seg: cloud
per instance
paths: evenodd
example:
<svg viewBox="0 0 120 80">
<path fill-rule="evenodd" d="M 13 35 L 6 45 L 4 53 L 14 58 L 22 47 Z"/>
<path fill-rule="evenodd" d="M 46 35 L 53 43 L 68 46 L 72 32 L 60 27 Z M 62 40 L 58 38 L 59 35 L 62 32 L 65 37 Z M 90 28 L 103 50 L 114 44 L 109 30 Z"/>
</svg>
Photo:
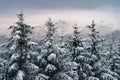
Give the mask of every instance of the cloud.
<svg viewBox="0 0 120 80">
<path fill-rule="evenodd" d="M 72 25 L 76 23 L 81 26 L 80 27 L 81 31 L 85 26 L 90 24 L 92 20 L 95 20 L 96 23 L 104 26 L 109 26 L 113 29 L 115 29 L 119 28 L 120 18 L 120 12 L 118 8 L 108 7 L 109 8 L 103 7 L 99 7 L 101 8 L 91 9 L 44 9 L 40 10 L 34 9 L 28 9 L 24 11 L 25 15 L 25 21 L 29 24 L 34 25 L 32 26 L 36 26 L 35 29 L 37 33 L 35 34 L 41 34 L 45 30 L 45 26 L 44 24 L 46 20 L 47 22 L 48 17 L 50 17 L 54 20 L 53 21 L 61 23 L 59 24 L 61 25 L 57 27 L 59 28 L 57 29 L 62 30 L 61 27 L 62 26 L 64 27 L 64 31 L 65 33 L 69 33 L 72 32 Z M 0 20 L 0 28 L 2 28 L 1 32 L 0 33 L 1 34 L 7 34 L 6 31 L 6 30 L 9 26 L 14 24 L 17 20 L 17 18 L 15 14 L 17 12 L 13 11 L 14 12 L 10 11 L 12 12 L 6 12 L 5 14 L 1 14 L 0 17 L 1 17 Z M 65 23 L 64 25 L 61 21 L 65 22 Z M 59 30 L 58 32 L 60 32 Z"/>
</svg>

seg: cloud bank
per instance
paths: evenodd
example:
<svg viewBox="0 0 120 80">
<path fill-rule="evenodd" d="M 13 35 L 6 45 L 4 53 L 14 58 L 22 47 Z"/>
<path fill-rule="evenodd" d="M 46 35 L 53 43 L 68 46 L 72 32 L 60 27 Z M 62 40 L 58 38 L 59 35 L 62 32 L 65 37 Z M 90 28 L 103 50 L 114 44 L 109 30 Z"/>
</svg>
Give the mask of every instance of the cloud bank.
<svg viewBox="0 0 120 80">
<path fill-rule="evenodd" d="M 27 23 L 32 25 L 35 26 L 35 32 L 39 32 L 35 34 L 42 34 L 45 29 L 44 23 L 46 22 L 49 17 L 53 19 L 53 21 L 60 23 L 57 25 L 59 30 L 58 29 L 59 34 L 63 29 L 64 26 L 64 30 L 65 34 L 72 32 L 72 25 L 76 23 L 80 26 L 80 30 L 84 30 L 83 29 L 85 26 L 90 24 L 92 20 L 96 20 L 95 21 L 99 26 L 97 27 L 105 26 L 105 28 L 118 29 L 120 25 L 120 0 L 74 0 L 50 0 L 29 0 L 9 0 L 11 1 L 5 0 L 0 0 L 0 27 L 1 29 L 0 34 L 8 34 L 9 31 L 6 29 L 11 25 L 12 25 L 18 20 L 16 16 L 16 15 L 22 7 L 23 8 L 25 16 L 25 20 Z"/>
</svg>

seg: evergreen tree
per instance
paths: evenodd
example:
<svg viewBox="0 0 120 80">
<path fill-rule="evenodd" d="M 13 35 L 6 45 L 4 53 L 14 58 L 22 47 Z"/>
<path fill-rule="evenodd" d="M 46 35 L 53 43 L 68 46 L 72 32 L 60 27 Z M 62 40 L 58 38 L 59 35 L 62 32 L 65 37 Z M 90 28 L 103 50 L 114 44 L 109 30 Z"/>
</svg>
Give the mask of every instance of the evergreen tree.
<svg viewBox="0 0 120 80">
<path fill-rule="evenodd" d="M 92 33 L 88 34 L 90 38 L 90 54 L 92 59 L 93 59 L 90 64 L 92 67 L 92 69 L 93 75 L 87 78 L 90 79 L 91 77 L 91 80 L 95 80 L 93 79 L 96 78 L 99 80 L 118 80 L 117 77 L 119 76 L 117 74 L 112 72 L 110 68 L 109 61 L 104 58 L 101 54 L 99 50 L 100 50 L 100 46 L 99 45 L 101 44 L 99 44 L 101 40 L 100 39 L 99 33 L 98 30 L 97 32 L 95 28 L 96 24 L 94 22 L 94 20 L 90 26 L 87 26 L 91 32 Z M 95 57 L 92 57 L 93 56 Z"/>
<path fill-rule="evenodd" d="M 32 28 L 31 26 L 24 23 L 24 17 L 22 11 L 18 14 L 19 21 L 15 23 L 17 24 L 13 26 L 10 26 L 9 29 L 11 29 L 11 36 L 7 44 L 7 48 L 8 46 L 11 53 L 12 51 L 11 56 L 9 62 L 9 67 L 7 71 L 7 80 L 35 80 L 33 79 L 29 79 L 30 76 L 28 75 L 31 75 L 36 74 L 39 70 L 39 69 L 35 64 L 31 63 L 30 56 L 29 56 L 32 50 L 32 46 L 34 45 L 29 36 L 29 34 L 33 34 L 32 33 L 33 26 Z"/>
<path fill-rule="evenodd" d="M 95 76 L 95 72 L 96 70 L 94 68 L 94 63 L 98 61 L 100 58 L 99 52 L 98 51 L 99 37 L 99 33 L 100 32 L 96 31 L 95 26 L 97 25 L 93 22 L 95 21 L 92 21 L 92 24 L 86 27 L 90 30 L 90 33 L 88 34 L 89 38 L 89 42 L 88 40 L 90 47 L 86 50 L 88 50 L 90 59 L 89 61 L 91 62 L 89 64 L 91 67 L 92 74 L 86 79 L 90 80 L 88 79 L 94 80 L 96 78 L 98 80 L 100 80 Z"/>
<path fill-rule="evenodd" d="M 99 37 L 99 33 L 100 32 L 96 31 L 95 27 L 96 25 L 93 20 L 92 23 L 90 26 L 87 26 L 91 33 L 89 34 L 88 34 L 91 40 L 91 44 L 90 42 L 91 47 L 90 52 L 91 50 L 91 54 L 98 55 L 98 49 L 97 48 L 99 40 L 98 41 Z"/>
<path fill-rule="evenodd" d="M 87 37 L 82 36 L 76 23 L 73 27 L 74 30 L 72 35 L 71 36 L 67 35 L 63 36 L 63 31 L 61 37 L 59 36 L 54 37 L 56 30 L 56 23 L 54 23 L 50 18 L 46 23 L 47 31 L 45 36 L 44 39 L 41 39 L 41 43 L 38 45 L 35 41 L 34 43 L 31 39 L 32 30 L 34 29 L 31 25 L 27 25 L 24 21 L 24 16 L 22 10 L 18 15 L 18 19 L 19 19 L 15 24 L 15 25 L 10 26 L 9 29 L 11 30 L 11 34 L 9 39 L 7 40 L 9 41 L 4 44 L 2 44 L 2 46 L 0 50 L 0 80 L 120 80 L 120 40 L 119 36 L 120 32 L 119 31 L 115 31 L 115 32 L 101 38 L 99 31 L 96 30 L 96 25 L 94 21 L 92 21 L 92 24 L 87 26 L 89 30 Z M 55 39 L 56 37 L 62 39 Z M 104 40 L 101 39 L 104 37 Z"/>
<path fill-rule="evenodd" d="M 54 24 L 50 18 L 49 18 L 47 22 L 46 21 L 47 31 L 45 39 L 46 37 L 46 41 L 50 41 L 52 44 L 52 42 L 54 38 L 54 34 L 56 29 L 55 22 Z"/>
<path fill-rule="evenodd" d="M 108 42 L 105 43 L 109 43 L 107 44 L 108 50 L 107 52 L 106 58 L 109 63 L 110 71 L 111 71 L 111 73 L 109 72 L 111 75 L 113 75 L 113 78 L 118 79 L 119 80 L 120 79 L 120 76 L 119 76 L 120 75 L 120 67 L 119 66 L 120 66 L 119 60 L 120 61 L 120 55 L 119 55 L 119 38 L 117 39 L 115 37 L 116 37 L 116 33 L 118 34 L 116 31 L 115 33 L 111 33 L 110 35 L 108 35 L 109 38 L 108 38 Z M 114 75 L 113 74 L 114 74 Z"/>
<path fill-rule="evenodd" d="M 76 23 L 73 27 L 74 28 L 73 35 L 71 38 L 70 42 L 70 46 L 72 47 L 69 47 L 72 52 L 72 56 L 73 60 L 80 54 L 76 53 L 76 51 L 75 51 L 77 47 L 83 47 L 82 42 L 80 38 L 80 31 L 78 31 L 78 27 Z"/>
<path fill-rule="evenodd" d="M 92 76 L 92 70 L 91 72 L 92 68 L 90 65 L 91 58 L 89 54 L 90 53 L 87 53 L 85 48 L 84 47 L 82 38 L 79 36 L 81 36 L 79 31 L 78 30 L 78 26 L 76 25 L 74 25 L 73 29 L 74 27 L 74 30 L 71 42 L 69 43 L 73 43 L 71 45 L 72 49 L 71 54 L 72 52 L 73 61 L 75 61 L 78 65 L 77 72 L 78 76 L 78 80 L 86 80 L 91 74 Z"/>
<path fill-rule="evenodd" d="M 55 31 L 55 25 L 51 20 L 50 18 L 46 24 L 47 28 L 47 33 L 45 38 L 46 40 L 46 42 L 43 48 L 42 48 L 39 60 L 40 62 L 38 63 L 42 63 L 39 66 L 39 68 L 42 70 L 39 72 L 43 72 L 41 73 L 48 77 L 49 78 L 45 79 L 45 80 L 49 79 L 47 80 L 71 80 L 75 79 L 73 80 L 78 80 L 74 70 L 73 71 L 74 67 L 70 67 L 73 66 L 77 65 L 69 61 L 68 50 L 64 48 L 64 47 L 63 43 L 62 45 L 58 43 L 55 46 L 54 41 L 54 36 L 53 38 Z"/>
<path fill-rule="evenodd" d="M 8 66 L 8 61 L 2 58 L 0 58 L 0 80 L 5 80 L 6 78 L 6 73 Z"/>
<path fill-rule="evenodd" d="M 53 43 L 54 37 L 53 38 L 55 31 L 56 28 L 55 25 L 52 21 L 51 19 L 48 19 L 47 23 L 46 21 L 47 30 L 45 38 L 45 43 L 42 45 L 40 55 L 38 57 L 38 61 L 39 65 L 38 63 L 40 70 L 40 74 L 43 74 L 44 75 L 44 79 L 42 80 L 49 80 L 47 79 L 52 80 L 53 76 L 57 69 L 57 65 L 58 66 L 55 62 L 56 57 L 56 53 L 54 51 L 54 47 Z"/>
</svg>

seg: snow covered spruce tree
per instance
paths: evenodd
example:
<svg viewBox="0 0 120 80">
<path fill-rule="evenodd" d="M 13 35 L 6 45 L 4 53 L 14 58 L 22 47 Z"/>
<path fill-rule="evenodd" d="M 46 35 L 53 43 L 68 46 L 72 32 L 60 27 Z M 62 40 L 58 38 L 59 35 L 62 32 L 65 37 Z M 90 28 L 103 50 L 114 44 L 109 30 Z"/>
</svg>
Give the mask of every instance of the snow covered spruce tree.
<svg viewBox="0 0 120 80">
<path fill-rule="evenodd" d="M 96 31 L 95 26 L 97 25 L 93 22 L 95 21 L 92 21 L 92 24 L 86 27 L 89 29 L 90 33 L 88 34 L 89 38 L 88 43 L 89 43 L 89 47 L 87 49 L 89 56 L 89 57 L 88 61 L 90 66 L 89 67 L 91 71 L 91 73 L 88 78 L 85 79 L 88 80 L 99 80 L 98 75 L 97 77 L 95 71 L 97 71 L 97 69 L 94 69 L 94 65 L 96 61 L 97 62 L 100 58 L 99 52 L 98 51 L 99 37 L 99 33 L 100 32 Z"/>
<path fill-rule="evenodd" d="M 54 25 L 57 23 L 53 23 L 51 19 L 49 17 L 47 24 L 46 22 L 47 30 L 46 36 L 45 39 L 46 37 L 46 42 L 49 41 L 52 43 L 53 39 L 54 39 L 54 35 L 56 30 L 56 26 Z"/>
<path fill-rule="evenodd" d="M 6 78 L 6 73 L 8 66 L 8 61 L 2 58 L 0 58 L 0 80 L 5 80 Z"/>
<path fill-rule="evenodd" d="M 24 23 L 24 17 L 22 11 L 18 14 L 19 21 L 15 23 L 17 24 L 16 25 L 10 26 L 9 29 L 11 29 L 11 36 L 9 40 L 8 41 L 7 46 L 12 53 L 11 52 L 11 56 L 9 62 L 9 67 L 6 74 L 7 77 L 6 80 L 36 80 L 33 78 L 34 79 L 30 78 L 28 78 L 32 75 L 38 74 L 37 73 L 39 70 L 39 66 L 38 68 L 35 64 L 31 63 L 30 56 L 29 56 L 32 50 L 33 49 L 31 49 L 34 44 L 32 42 L 30 37 L 29 36 L 32 32 L 33 27 L 31 27 L 31 26 Z"/>
<path fill-rule="evenodd" d="M 116 76 L 118 80 L 120 80 L 120 53 L 119 53 L 118 45 L 119 45 L 119 43 L 118 44 L 116 44 L 116 47 L 117 49 L 115 49 L 115 51 L 112 54 L 108 55 L 110 58 L 109 60 L 111 64 L 110 64 L 111 65 L 111 72 L 113 72 L 113 74 L 115 74 L 119 76 Z M 118 49 L 118 50 L 117 49 Z"/>
<path fill-rule="evenodd" d="M 57 44 L 54 43 L 54 35 L 56 27 L 55 23 L 52 22 L 51 19 L 49 19 L 46 24 L 47 28 L 47 32 L 46 34 L 45 41 L 46 41 L 41 50 L 41 52 L 39 56 L 38 60 L 40 64 L 39 66 L 40 70 L 40 74 L 44 74 L 44 80 L 77 80 L 76 73 L 72 70 L 77 68 L 75 67 L 73 67 L 77 65 L 73 63 L 71 63 L 68 59 L 68 55 L 67 57 L 68 53 L 67 53 L 68 51 L 63 47 L 65 46 L 60 44 L 59 46 L 59 43 Z M 66 62 L 69 61 L 68 63 Z"/>
<path fill-rule="evenodd" d="M 45 39 L 45 43 L 42 45 L 40 55 L 38 57 L 38 61 L 39 65 L 38 63 L 40 69 L 40 73 L 38 73 L 44 75 L 43 78 L 39 77 L 39 74 L 37 80 L 49 80 L 47 79 L 52 80 L 53 76 L 55 73 L 57 69 L 57 66 L 59 65 L 55 64 L 56 54 L 54 52 L 53 44 L 54 36 L 53 38 L 56 28 L 55 23 L 53 23 L 51 19 L 48 19 L 48 20 L 45 25 L 47 26 L 47 30 L 46 35 L 44 41 Z"/>
<path fill-rule="evenodd" d="M 73 26 L 74 30 L 73 35 L 71 40 L 70 41 L 71 49 L 70 49 L 72 60 L 73 62 L 77 63 L 78 67 L 77 68 L 78 80 L 85 80 L 85 79 L 89 77 L 87 76 L 90 76 L 92 74 L 91 67 L 89 64 L 90 64 L 90 59 L 92 58 L 89 57 L 89 53 L 87 53 L 85 49 L 83 44 L 83 40 L 80 34 L 80 31 L 78 31 L 78 26 L 76 25 Z"/>
<path fill-rule="evenodd" d="M 71 56 L 71 54 L 69 50 L 66 46 L 67 46 L 63 39 L 63 35 L 61 38 L 62 40 L 58 43 L 55 45 L 55 53 L 57 54 L 56 59 L 56 61 L 59 66 L 57 67 L 59 67 L 55 75 L 54 76 L 53 80 L 78 80 L 78 76 L 77 72 L 78 64 L 74 61 L 73 60 Z"/>
<path fill-rule="evenodd" d="M 76 48 L 80 47 L 83 48 L 83 46 L 82 42 L 80 38 L 80 31 L 78 31 L 78 27 L 76 23 L 73 27 L 74 29 L 74 30 L 73 34 L 72 39 L 70 42 L 70 44 L 72 47 L 71 48 L 72 52 L 72 56 L 73 60 L 80 54 L 78 53 L 76 53 Z"/>
<path fill-rule="evenodd" d="M 106 53 L 106 60 L 110 70 L 109 71 L 110 74 L 113 75 L 113 78 L 119 80 L 120 78 L 120 62 L 119 64 L 120 60 L 119 49 L 119 39 L 115 39 L 118 38 L 114 36 L 116 36 L 116 33 L 111 33 L 111 34 L 107 36 L 109 37 L 108 40 L 106 42 L 108 49 L 108 51 Z M 117 34 L 118 36 L 118 33 Z M 108 69 L 108 68 L 107 67 L 107 69 Z"/>
<path fill-rule="evenodd" d="M 100 46 L 99 45 L 101 44 L 99 44 L 101 40 L 100 39 L 99 33 L 100 32 L 96 31 L 95 27 L 96 25 L 93 20 L 92 23 L 90 26 L 87 26 L 91 33 L 89 35 L 88 33 L 90 40 L 89 39 L 90 46 L 89 51 L 91 59 L 90 62 L 92 74 L 91 76 L 86 79 L 89 80 L 95 80 L 93 79 L 100 80 L 119 80 L 117 79 L 118 75 L 117 74 L 113 74 L 113 73 L 110 69 L 110 67 L 107 60 L 104 58 L 103 57 L 100 52 L 99 49 L 100 51 Z"/>
</svg>

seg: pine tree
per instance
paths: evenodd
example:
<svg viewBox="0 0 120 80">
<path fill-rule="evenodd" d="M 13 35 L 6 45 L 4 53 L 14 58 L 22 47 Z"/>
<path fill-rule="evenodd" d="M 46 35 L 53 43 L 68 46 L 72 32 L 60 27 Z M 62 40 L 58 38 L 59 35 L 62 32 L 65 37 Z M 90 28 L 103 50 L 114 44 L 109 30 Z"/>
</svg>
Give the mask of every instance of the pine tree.
<svg viewBox="0 0 120 80">
<path fill-rule="evenodd" d="M 56 62 L 58 65 L 58 69 L 56 73 L 55 73 L 53 78 L 51 79 L 54 80 L 78 80 L 77 69 L 78 66 L 76 62 L 72 61 L 71 60 L 69 56 L 70 56 L 70 53 L 68 49 L 66 49 L 64 44 L 56 44 L 55 49 L 55 53 L 57 54 L 56 58 Z"/>
<path fill-rule="evenodd" d="M 56 27 L 55 23 L 52 22 L 50 18 L 46 24 L 47 28 L 47 33 L 45 38 L 46 40 L 45 45 L 43 45 L 44 47 L 42 48 L 39 60 L 40 62 L 38 63 L 41 63 L 39 67 L 42 70 L 39 72 L 43 72 L 41 73 L 48 77 L 48 78 L 44 80 L 69 80 L 69 79 L 73 80 L 71 79 L 78 80 L 76 79 L 77 77 L 76 73 L 74 73 L 76 74 L 72 73 L 76 71 L 72 70 L 72 68 L 74 69 L 74 67 L 71 67 L 72 66 L 77 65 L 69 61 L 68 50 L 64 48 L 64 47 L 63 43 L 62 45 L 60 44 L 59 46 L 59 43 L 55 44 L 54 43 L 54 38 L 55 28 L 56 30 L 55 25 Z"/>
<path fill-rule="evenodd" d="M 55 22 L 54 24 L 50 18 L 49 18 L 47 22 L 46 21 L 47 30 L 46 37 L 46 41 L 50 41 L 52 44 L 52 42 L 54 38 L 55 37 L 53 37 L 56 29 L 55 24 Z"/>
<path fill-rule="evenodd" d="M 8 66 L 8 61 L 2 58 L 0 58 L 0 80 L 5 80 L 6 78 L 6 73 Z"/>
<path fill-rule="evenodd" d="M 78 64 L 77 72 L 78 76 L 78 80 L 86 80 L 91 74 L 92 76 L 92 70 L 91 72 L 92 68 L 90 65 L 91 58 L 89 54 L 90 53 L 87 53 L 85 48 L 84 47 L 82 38 L 79 36 L 81 36 L 79 31 L 78 30 L 78 26 L 76 25 L 74 25 L 73 29 L 74 27 L 73 37 L 72 35 L 72 40 L 70 42 L 72 49 L 71 47 L 72 51 L 71 51 L 73 59 L 72 60 Z"/>
<path fill-rule="evenodd" d="M 100 80 L 95 76 L 95 72 L 93 71 L 95 71 L 93 66 L 95 62 L 97 62 L 100 58 L 99 52 L 98 51 L 99 37 L 99 33 L 100 32 L 96 31 L 95 26 L 97 25 L 93 22 L 95 21 L 92 21 L 92 24 L 86 27 L 90 30 L 90 33 L 88 34 L 89 38 L 89 42 L 88 40 L 90 47 L 86 50 L 88 50 L 90 59 L 89 61 L 91 62 L 89 64 L 91 67 L 92 74 L 88 76 L 90 77 L 86 78 L 89 80 L 89 79 L 94 80 L 96 78 L 98 80 Z"/>
<path fill-rule="evenodd" d="M 29 75 L 31 75 L 36 74 L 39 70 L 39 69 L 35 64 L 31 63 L 30 56 L 29 57 L 31 50 L 32 52 L 32 46 L 34 45 L 29 36 L 31 33 L 32 35 L 32 31 L 33 27 L 31 27 L 31 26 L 24 23 L 24 17 L 22 11 L 18 14 L 19 21 L 15 23 L 17 24 L 16 25 L 10 26 L 9 29 L 11 29 L 11 36 L 9 40 L 8 41 L 7 46 L 9 49 L 11 53 L 12 51 L 9 63 L 9 67 L 7 71 L 7 80 L 35 80 L 33 79 L 29 79 Z"/>
<path fill-rule="evenodd" d="M 88 34 L 90 38 L 90 54 L 92 59 L 93 59 L 90 64 L 92 67 L 92 69 L 91 69 L 93 73 L 93 75 L 89 77 L 88 76 L 88 80 L 91 78 L 91 80 L 95 80 L 93 79 L 96 78 L 99 80 L 118 80 L 117 77 L 118 75 L 115 73 L 111 71 L 110 67 L 109 63 L 110 65 L 109 61 L 104 58 L 101 54 L 99 50 L 100 50 L 100 45 L 99 47 L 101 39 L 100 38 L 98 30 L 97 32 L 95 28 L 96 24 L 95 25 L 94 20 L 90 26 L 87 26 L 91 32 L 92 33 Z"/>
<path fill-rule="evenodd" d="M 74 29 L 74 30 L 71 43 L 73 54 L 72 52 L 73 61 L 79 54 L 80 53 L 76 53 L 76 48 L 78 47 L 82 47 L 83 49 L 83 46 L 80 35 L 80 31 L 78 31 L 78 27 L 76 23 L 73 27 Z"/>
<path fill-rule="evenodd" d="M 116 34 L 116 32 L 114 33 L 110 33 L 112 34 L 108 35 L 109 39 L 108 37 L 108 42 L 105 43 L 109 43 L 107 45 L 108 49 L 107 53 L 108 53 L 106 57 L 107 61 L 109 61 L 110 72 L 109 72 L 114 78 L 119 80 L 120 78 L 119 74 L 120 76 L 120 69 L 119 64 L 120 66 L 119 60 L 120 62 L 119 48 L 119 39 L 117 39 L 115 38 Z M 113 74 L 114 74 L 114 75 L 113 76 Z"/>
<path fill-rule="evenodd" d="M 96 25 L 93 20 L 91 26 L 87 26 L 91 33 L 89 34 L 88 34 L 91 40 L 91 45 L 90 43 L 91 47 L 91 54 L 92 54 L 96 55 L 98 52 L 97 47 L 99 40 L 98 41 L 99 37 L 98 39 L 99 35 L 99 33 L 100 32 L 96 31 L 95 27 Z"/>
<path fill-rule="evenodd" d="M 38 57 L 38 61 L 39 65 L 38 63 L 40 69 L 40 73 L 38 73 L 44 75 L 44 80 L 49 80 L 47 79 L 51 80 L 51 79 L 56 71 L 57 70 L 57 66 L 59 66 L 55 64 L 56 54 L 54 51 L 54 47 L 53 43 L 54 37 L 53 38 L 55 31 L 56 28 L 55 25 L 52 21 L 53 20 L 49 19 L 48 20 L 45 25 L 47 26 L 47 30 L 46 35 L 44 41 L 45 39 L 45 43 L 42 45 L 40 55 Z"/>
<path fill-rule="evenodd" d="M 81 31 L 80 33 L 79 28 L 76 23 L 73 27 L 74 30 L 72 35 L 70 37 L 69 35 L 63 36 L 63 32 L 62 31 L 61 42 L 60 39 L 56 41 L 54 36 L 56 32 L 56 23 L 54 23 L 50 18 L 46 23 L 47 30 L 44 40 L 43 38 L 40 45 L 39 45 L 35 42 L 33 42 L 30 35 L 32 34 L 32 30 L 34 29 L 31 25 L 27 25 L 24 20 L 24 16 L 22 11 L 17 15 L 19 20 L 15 23 L 16 24 L 11 26 L 8 28 L 12 31 L 10 37 L 6 43 L 2 45 L 1 49 L 0 50 L 0 80 L 120 80 L 120 43 L 119 45 L 120 40 L 118 37 L 119 31 L 116 32 L 106 36 L 108 37 L 103 39 L 107 39 L 105 40 L 100 40 L 102 39 L 99 33 L 96 28 L 96 25 L 94 21 L 92 21 L 92 24 L 87 26 L 89 30 L 88 36 L 83 39 L 83 36 L 81 36 Z M 66 43 L 65 41 L 66 38 Z"/>
</svg>

